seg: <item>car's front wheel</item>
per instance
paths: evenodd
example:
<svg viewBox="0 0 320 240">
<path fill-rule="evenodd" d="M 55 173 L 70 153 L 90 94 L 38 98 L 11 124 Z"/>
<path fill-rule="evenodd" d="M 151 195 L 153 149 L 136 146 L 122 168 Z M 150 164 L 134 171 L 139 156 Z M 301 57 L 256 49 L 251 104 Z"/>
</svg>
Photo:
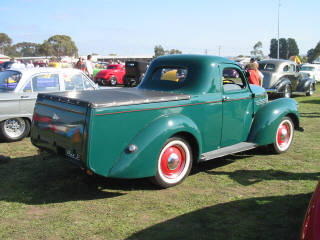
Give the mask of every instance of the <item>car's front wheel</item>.
<svg viewBox="0 0 320 240">
<path fill-rule="evenodd" d="M 271 149 L 274 153 L 278 153 L 278 154 L 286 152 L 289 148 L 292 142 L 294 133 L 294 126 L 292 120 L 288 117 L 284 117 L 281 121 L 277 128 L 275 138 L 275 140 L 273 144 L 269 145 Z"/>
<path fill-rule="evenodd" d="M 22 139 L 28 135 L 30 130 L 30 124 L 28 120 L 21 118 L 13 118 L 2 121 L 0 124 L 0 137 L 6 141 L 10 142 L 17 141 Z"/>
<path fill-rule="evenodd" d="M 116 86 L 118 84 L 117 79 L 115 76 L 112 76 L 110 79 L 110 85 L 112 86 Z"/>
<path fill-rule="evenodd" d="M 192 151 L 190 145 L 183 138 L 177 137 L 173 137 L 168 139 L 161 150 L 158 160 L 157 165 L 157 171 L 155 176 L 153 179 L 154 183 L 155 183 L 161 187 L 166 188 L 171 187 L 180 183 L 181 183 L 190 172 L 192 165 Z"/>
<path fill-rule="evenodd" d="M 315 84 L 310 84 L 308 91 L 306 92 L 306 96 L 312 96 L 315 90 Z"/>
</svg>

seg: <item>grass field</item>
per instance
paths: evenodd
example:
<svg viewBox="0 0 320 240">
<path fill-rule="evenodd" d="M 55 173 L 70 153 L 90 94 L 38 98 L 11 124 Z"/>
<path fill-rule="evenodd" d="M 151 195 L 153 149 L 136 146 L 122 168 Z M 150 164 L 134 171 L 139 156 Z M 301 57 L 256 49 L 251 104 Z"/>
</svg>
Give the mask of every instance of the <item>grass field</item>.
<svg viewBox="0 0 320 240">
<path fill-rule="evenodd" d="M 287 153 L 280 155 L 270 155 L 260 149 L 218 159 L 196 166 L 189 177 L 180 185 L 160 191 L 145 179 L 135 180 L 119 180 L 85 176 L 82 171 L 68 162 L 49 155 L 43 160 L 37 154 L 37 149 L 31 145 L 29 138 L 16 143 L 0 143 L 0 153 L 12 158 L 8 161 L 0 160 L 0 239 L 164 239 L 220 239 L 224 240 L 235 239 L 297 239 L 308 202 L 320 176 L 320 84 L 313 97 L 294 97 L 299 103 L 301 118 L 301 125 L 305 128 L 305 132 L 295 132 L 293 145 Z"/>
</svg>

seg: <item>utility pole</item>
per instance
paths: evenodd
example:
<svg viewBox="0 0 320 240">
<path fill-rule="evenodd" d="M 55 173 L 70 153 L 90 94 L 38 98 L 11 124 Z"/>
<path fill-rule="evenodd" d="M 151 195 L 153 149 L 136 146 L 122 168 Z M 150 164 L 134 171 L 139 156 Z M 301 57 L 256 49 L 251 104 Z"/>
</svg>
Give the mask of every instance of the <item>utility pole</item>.
<svg viewBox="0 0 320 240">
<path fill-rule="evenodd" d="M 217 46 L 219 47 L 219 57 L 220 55 L 221 49 L 221 45 Z"/>
<path fill-rule="evenodd" d="M 278 0 L 278 40 L 277 55 L 278 60 L 279 58 L 279 50 L 280 46 L 279 39 L 279 33 L 280 19 L 280 8 L 281 4 L 280 0 Z"/>
<path fill-rule="evenodd" d="M 208 52 L 206 48 L 205 50 L 205 54 L 206 56 Z"/>
</svg>

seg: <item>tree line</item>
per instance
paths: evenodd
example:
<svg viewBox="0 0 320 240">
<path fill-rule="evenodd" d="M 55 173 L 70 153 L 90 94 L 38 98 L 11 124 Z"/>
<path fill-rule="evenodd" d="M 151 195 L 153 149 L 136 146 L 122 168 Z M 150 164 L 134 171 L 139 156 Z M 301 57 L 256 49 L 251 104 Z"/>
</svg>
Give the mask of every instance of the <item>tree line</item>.
<svg viewBox="0 0 320 240">
<path fill-rule="evenodd" d="M 291 38 L 286 39 L 284 38 L 280 38 L 279 41 L 279 58 L 282 59 L 288 59 L 292 56 L 299 56 L 299 49 L 295 39 Z M 315 48 L 308 50 L 307 55 L 301 58 L 302 62 L 307 62 L 311 63 L 315 61 L 320 55 L 320 42 L 318 42 Z M 251 52 L 251 56 L 262 59 L 264 56 L 262 50 L 262 44 L 259 40 L 253 47 L 253 49 Z M 270 46 L 270 52 L 268 56 L 271 58 L 277 58 L 278 56 L 278 40 L 276 39 L 271 39 Z"/>
<path fill-rule="evenodd" d="M 0 53 L 12 57 L 24 57 L 47 56 L 53 56 L 57 57 L 66 56 L 71 56 L 78 57 L 78 49 L 75 43 L 70 36 L 64 35 L 56 35 L 52 36 L 40 44 L 31 42 L 21 42 L 16 44 L 12 44 L 12 39 L 5 33 L 0 33 Z M 299 48 L 294 38 L 279 38 L 279 58 L 284 59 L 288 59 L 292 56 L 299 56 Z M 307 56 L 302 61 L 311 63 L 320 56 L 320 41 L 315 47 L 307 51 Z M 154 48 L 154 58 L 159 56 L 173 54 L 181 54 L 182 52 L 176 49 L 165 50 L 161 45 L 156 45 Z M 270 52 L 268 56 L 272 58 L 277 58 L 278 50 L 278 39 L 271 39 L 270 46 Z M 262 50 L 262 44 L 259 40 L 254 46 L 250 55 L 259 58 L 263 58 L 264 56 Z"/>
<path fill-rule="evenodd" d="M 48 56 L 53 56 L 57 57 L 66 56 L 78 56 L 78 49 L 76 45 L 72 40 L 70 36 L 64 35 L 56 35 L 52 36 L 40 44 L 31 42 L 21 42 L 16 44 L 12 44 L 12 39 L 5 33 L 0 33 L 0 53 L 12 57 L 25 57 Z"/>
</svg>

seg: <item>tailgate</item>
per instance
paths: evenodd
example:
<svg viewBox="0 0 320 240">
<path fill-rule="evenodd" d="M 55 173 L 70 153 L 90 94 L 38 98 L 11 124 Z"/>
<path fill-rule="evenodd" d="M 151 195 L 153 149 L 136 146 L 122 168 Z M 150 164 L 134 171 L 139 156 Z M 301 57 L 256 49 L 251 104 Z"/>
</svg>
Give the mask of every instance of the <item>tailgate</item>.
<svg viewBox="0 0 320 240">
<path fill-rule="evenodd" d="M 86 120 L 87 112 L 89 108 L 87 103 L 59 97 L 54 97 L 51 95 L 39 94 L 37 100 L 34 111 L 31 134 L 31 140 L 33 144 L 41 149 L 52 151 L 60 155 L 63 155 L 84 166 L 86 162 L 86 139 L 87 133 Z"/>
</svg>

